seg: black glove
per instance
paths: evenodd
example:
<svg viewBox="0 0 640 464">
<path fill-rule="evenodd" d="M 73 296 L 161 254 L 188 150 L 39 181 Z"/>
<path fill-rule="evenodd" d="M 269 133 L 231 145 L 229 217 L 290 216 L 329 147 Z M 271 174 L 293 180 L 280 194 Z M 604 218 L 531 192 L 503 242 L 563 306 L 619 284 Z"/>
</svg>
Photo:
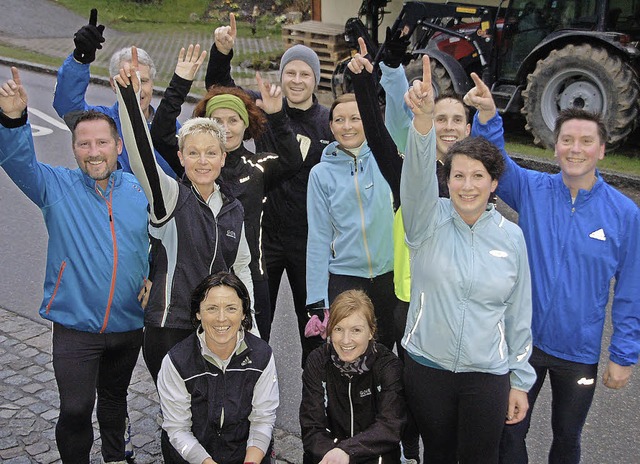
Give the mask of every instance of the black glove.
<svg viewBox="0 0 640 464">
<path fill-rule="evenodd" d="M 387 27 L 382 59 L 383 63 L 392 68 L 396 68 L 401 64 L 408 61 L 409 56 L 407 55 L 406 50 L 410 43 L 410 36 L 401 36 L 401 28 L 398 28 L 395 33 L 391 34 L 391 29 Z"/>
<path fill-rule="evenodd" d="M 84 64 L 88 64 L 94 61 L 97 48 L 98 49 L 102 49 L 102 44 L 105 40 L 103 34 L 105 27 L 104 25 L 97 26 L 97 9 L 92 9 L 90 15 L 89 24 L 82 27 L 75 33 L 74 38 L 75 47 L 73 54 L 74 58 L 79 62 Z"/>
</svg>

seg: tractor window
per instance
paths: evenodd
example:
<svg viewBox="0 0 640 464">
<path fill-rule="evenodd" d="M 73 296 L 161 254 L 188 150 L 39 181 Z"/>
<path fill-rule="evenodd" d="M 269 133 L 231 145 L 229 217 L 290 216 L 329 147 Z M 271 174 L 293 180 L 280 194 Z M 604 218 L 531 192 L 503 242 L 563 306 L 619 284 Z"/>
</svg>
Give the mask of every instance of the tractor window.
<svg viewBox="0 0 640 464">
<path fill-rule="evenodd" d="M 637 40 L 640 36 L 640 0 L 610 0 L 607 22 L 607 29 L 613 31 L 626 33 L 631 35 L 633 40 Z"/>
</svg>

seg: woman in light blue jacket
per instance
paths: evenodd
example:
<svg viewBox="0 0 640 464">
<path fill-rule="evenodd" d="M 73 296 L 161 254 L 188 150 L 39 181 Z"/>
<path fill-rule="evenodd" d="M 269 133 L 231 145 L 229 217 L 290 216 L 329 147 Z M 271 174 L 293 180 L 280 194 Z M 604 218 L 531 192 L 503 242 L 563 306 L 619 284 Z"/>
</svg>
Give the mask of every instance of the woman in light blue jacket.
<svg viewBox="0 0 640 464">
<path fill-rule="evenodd" d="M 307 249 L 307 310 L 312 311 L 327 308 L 338 294 L 351 289 L 363 289 L 372 300 L 379 326 L 378 341 L 390 348 L 394 345 L 392 310 L 397 303 L 393 285 L 393 251 L 392 232 L 394 208 L 393 195 L 374 158 L 373 150 L 390 150 L 388 157 L 397 156 L 397 149 L 385 128 L 375 95 L 375 88 L 369 72 L 353 76 L 355 94 L 346 94 L 337 98 L 330 109 L 330 127 L 336 140 L 324 149 L 320 163 L 311 170 L 307 196 L 307 210 L 309 227 Z M 362 66 L 361 61 L 355 60 L 348 66 Z"/>
<path fill-rule="evenodd" d="M 433 96 L 428 58 L 423 63 L 424 77 L 410 88 L 404 98 L 415 115 L 408 137 L 400 190 L 407 243 L 410 249 L 412 283 L 410 305 L 405 333 L 402 343 L 406 350 L 405 381 L 407 397 L 425 444 L 425 463 L 497 463 L 500 438 L 505 423 L 517 423 L 525 417 L 528 406 L 526 393 L 535 381 L 535 372 L 528 362 L 531 351 L 531 283 L 525 243 L 521 229 L 503 217 L 488 200 L 504 170 L 504 162 L 498 148 L 481 138 L 468 138 L 458 142 L 449 149 L 444 162 L 451 199 L 439 198 L 435 162 L 436 151 L 433 124 Z"/>
</svg>

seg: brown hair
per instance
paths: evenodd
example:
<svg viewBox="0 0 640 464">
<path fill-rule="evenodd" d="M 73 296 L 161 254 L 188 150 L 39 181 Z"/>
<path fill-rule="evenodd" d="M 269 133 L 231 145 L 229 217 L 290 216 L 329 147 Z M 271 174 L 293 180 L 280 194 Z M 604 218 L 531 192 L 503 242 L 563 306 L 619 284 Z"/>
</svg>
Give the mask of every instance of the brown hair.
<svg viewBox="0 0 640 464">
<path fill-rule="evenodd" d="M 586 110 L 572 107 L 564 109 L 560 112 L 556 120 L 553 135 L 554 133 L 554 142 L 557 144 L 562 125 L 570 120 L 582 120 L 594 122 L 597 126 L 600 144 L 604 144 L 608 142 L 608 130 L 600 114 L 590 112 Z"/>
<path fill-rule="evenodd" d="M 119 135 L 117 126 L 113 118 L 106 114 L 95 110 L 89 110 L 81 113 L 75 120 L 72 125 L 72 143 L 75 143 L 76 137 L 76 129 L 79 124 L 83 122 L 92 121 L 105 121 L 109 126 L 112 137 L 117 143 L 120 139 L 120 135 Z"/>
<path fill-rule="evenodd" d="M 352 102 L 356 102 L 356 98 L 354 93 L 346 93 L 337 97 L 333 102 L 330 108 L 329 118 L 329 122 L 333 120 L 333 114 L 334 110 L 339 104 L 343 103 Z"/>
<path fill-rule="evenodd" d="M 458 141 L 450 147 L 445 155 L 444 164 L 444 172 L 448 180 L 450 176 L 452 161 L 455 156 L 462 155 L 481 162 L 489 174 L 492 180 L 499 180 L 505 169 L 505 164 L 504 159 L 499 149 L 493 144 L 482 137 L 468 137 Z"/>
<path fill-rule="evenodd" d="M 361 290 L 347 290 L 338 295 L 330 306 L 330 314 L 326 333 L 330 335 L 335 327 L 339 322 L 357 312 L 361 312 L 365 318 L 367 322 L 372 335 L 375 336 L 377 328 L 373 304 L 367 294 Z"/>
<path fill-rule="evenodd" d="M 206 117 L 206 106 L 208 101 L 215 96 L 228 94 L 233 95 L 241 99 L 247 110 L 249 121 L 249 125 L 244 134 L 244 139 L 259 138 L 266 130 L 267 119 L 263 111 L 256 105 L 251 96 L 241 89 L 236 87 L 211 86 L 204 98 L 196 105 L 193 111 L 192 117 Z"/>
</svg>

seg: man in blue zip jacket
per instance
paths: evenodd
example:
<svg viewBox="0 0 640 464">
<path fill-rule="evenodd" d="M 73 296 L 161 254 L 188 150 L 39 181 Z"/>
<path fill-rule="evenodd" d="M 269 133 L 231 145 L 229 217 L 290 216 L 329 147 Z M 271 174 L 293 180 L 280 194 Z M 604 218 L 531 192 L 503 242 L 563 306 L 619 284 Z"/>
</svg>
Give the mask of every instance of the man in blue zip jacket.
<svg viewBox="0 0 640 464">
<path fill-rule="evenodd" d="M 562 171 L 556 175 L 521 168 L 505 153 L 502 123 L 489 89 L 476 74 L 471 74 L 476 85 L 465 97 L 465 103 L 477 108 L 471 133 L 497 142 L 508 166 L 498 185 L 497 195 L 519 214 L 519 224 L 524 233 L 530 258 L 533 305 L 532 327 L 534 348 L 529 362 L 536 369 L 537 381 L 529 392 L 529 412 L 521 423 L 505 426 L 500 453 L 501 462 L 507 464 L 524 464 L 528 462 L 525 439 L 535 401 L 548 374 L 551 382 L 553 440 L 549 456 L 550 464 L 579 464 L 581 433 L 595 392 L 601 343 L 611 280 L 615 279 L 611 313 L 613 332 L 609 346 L 609 359 L 601 378 L 607 388 L 620 389 L 627 384 L 640 352 L 640 210 L 631 200 L 606 183 L 597 171 L 597 162 L 604 158 L 607 130 L 600 116 L 578 109 L 568 109 L 560 112 L 555 124 L 555 156 Z"/>
<path fill-rule="evenodd" d="M 114 120 L 99 111 L 88 111 L 79 116 L 72 129 L 73 150 L 79 169 L 54 167 L 37 161 L 30 126 L 27 120 L 27 95 L 16 68 L 11 68 L 13 77 L 0 87 L 0 165 L 17 186 L 42 210 L 49 238 L 41 316 L 53 323 L 53 366 L 60 397 L 60 413 L 56 428 L 56 442 L 63 463 L 89 462 L 93 439 L 92 414 L 97 391 L 97 416 L 102 442 L 102 457 L 104 463 L 125 462 L 125 425 L 127 406 L 127 391 L 142 343 L 143 311 L 136 297 L 148 271 L 147 199 L 135 177 L 117 168 L 117 158 L 123 147 Z"/>
</svg>

